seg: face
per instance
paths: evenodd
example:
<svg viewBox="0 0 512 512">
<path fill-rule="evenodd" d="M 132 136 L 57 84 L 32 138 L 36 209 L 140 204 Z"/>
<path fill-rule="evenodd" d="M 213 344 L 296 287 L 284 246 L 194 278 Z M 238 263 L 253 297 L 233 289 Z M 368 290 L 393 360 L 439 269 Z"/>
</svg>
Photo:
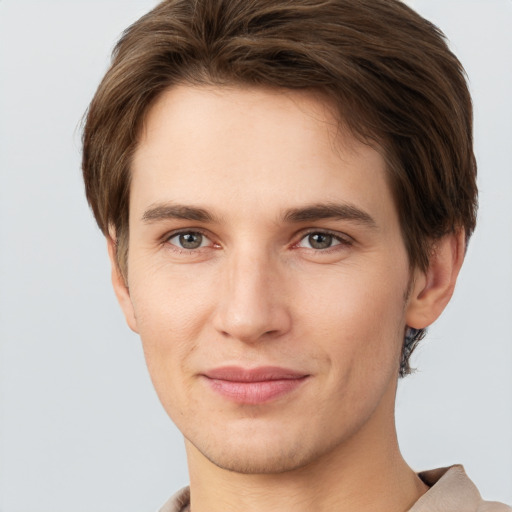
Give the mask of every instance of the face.
<svg viewBox="0 0 512 512">
<path fill-rule="evenodd" d="M 130 326 L 140 334 L 150 375 L 163 406 L 194 449 L 220 467 L 243 472 L 272 472 L 296 468 L 342 448 L 360 431 L 390 415 L 408 306 L 405 296 L 411 273 L 381 154 L 354 139 L 339 126 L 325 102 L 309 93 L 260 89 L 179 87 L 164 92 L 149 113 L 133 160 L 130 205 L 130 229 L 127 288 L 121 301 Z"/>
</svg>

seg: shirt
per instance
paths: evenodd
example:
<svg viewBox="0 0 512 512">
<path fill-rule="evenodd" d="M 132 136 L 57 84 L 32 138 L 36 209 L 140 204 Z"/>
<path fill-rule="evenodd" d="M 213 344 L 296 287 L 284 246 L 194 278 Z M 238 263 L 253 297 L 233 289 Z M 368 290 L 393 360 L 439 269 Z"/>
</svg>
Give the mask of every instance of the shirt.
<svg viewBox="0 0 512 512">
<path fill-rule="evenodd" d="M 440 468 L 423 472 L 418 475 L 430 489 L 410 508 L 408 512 L 512 512 L 512 508 L 501 503 L 484 501 L 476 487 L 466 474 L 461 464 L 445 468 Z M 169 499 L 159 512 L 190 512 L 190 492 L 187 486 Z"/>
</svg>

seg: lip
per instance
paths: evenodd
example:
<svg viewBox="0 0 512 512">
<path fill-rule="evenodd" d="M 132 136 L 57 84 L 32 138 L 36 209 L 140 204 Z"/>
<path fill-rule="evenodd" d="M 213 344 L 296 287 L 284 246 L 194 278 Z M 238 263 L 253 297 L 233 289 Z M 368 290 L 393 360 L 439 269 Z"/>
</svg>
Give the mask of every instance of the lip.
<svg viewBox="0 0 512 512">
<path fill-rule="evenodd" d="M 202 374 L 213 391 L 227 399 L 242 404 L 261 404 L 278 398 L 290 393 L 302 385 L 308 379 L 309 374 L 275 366 L 268 366 L 249 369 L 233 366 L 227 366 L 210 370 Z"/>
</svg>

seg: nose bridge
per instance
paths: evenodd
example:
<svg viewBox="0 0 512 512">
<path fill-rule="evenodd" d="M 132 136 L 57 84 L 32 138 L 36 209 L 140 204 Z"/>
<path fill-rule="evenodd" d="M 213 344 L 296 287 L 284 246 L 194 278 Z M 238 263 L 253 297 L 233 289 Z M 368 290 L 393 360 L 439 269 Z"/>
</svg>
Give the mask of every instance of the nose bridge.
<svg viewBox="0 0 512 512">
<path fill-rule="evenodd" d="M 277 336 L 289 330 L 289 316 L 284 297 L 279 291 L 283 277 L 279 271 L 278 263 L 270 252 L 261 247 L 256 248 L 250 245 L 233 251 L 227 256 L 223 282 L 219 291 L 221 295 L 216 316 L 216 328 L 225 335 L 247 342 L 256 341 L 262 337 Z"/>
</svg>

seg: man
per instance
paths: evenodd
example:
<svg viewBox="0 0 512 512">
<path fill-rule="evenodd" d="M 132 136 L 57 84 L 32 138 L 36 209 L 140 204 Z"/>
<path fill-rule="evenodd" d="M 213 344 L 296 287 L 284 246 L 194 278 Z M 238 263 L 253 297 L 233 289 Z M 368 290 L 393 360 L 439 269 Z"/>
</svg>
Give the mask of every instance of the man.
<svg viewBox="0 0 512 512">
<path fill-rule="evenodd" d="M 507 511 L 506 505 L 484 503 L 460 466 L 416 475 L 400 455 L 394 421 L 394 401 L 398 377 L 410 372 L 409 357 L 427 327 L 437 319 L 450 299 L 476 219 L 476 167 L 472 150 L 471 103 L 462 68 L 436 28 L 398 1 L 172 0 L 164 2 L 127 30 L 115 49 L 114 59 L 91 104 L 85 125 L 83 169 L 88 199 L 108 242 L 114 288 L 130 328 L 140 334 L 149 371 L 163 406 L 185 437 L 191 488 L 180 492 L 163 507 L 163 511 L 313 510 L 390 511 L 456 510 Z"/>
</svg>

